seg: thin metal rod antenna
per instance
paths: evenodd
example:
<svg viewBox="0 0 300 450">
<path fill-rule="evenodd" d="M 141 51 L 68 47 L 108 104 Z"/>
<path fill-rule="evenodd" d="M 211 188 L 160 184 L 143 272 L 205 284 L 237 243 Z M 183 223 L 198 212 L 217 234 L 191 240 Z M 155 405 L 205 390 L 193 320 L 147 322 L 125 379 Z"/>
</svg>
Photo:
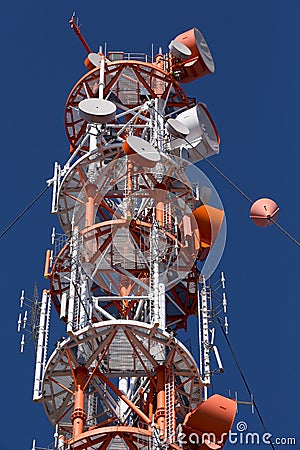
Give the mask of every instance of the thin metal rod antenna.
<svg viewBox="0 0 300 450">
<path fill-rule="evenodd" d="M 223 325 L 219 318 L 217 316 L 217 320 L 219 324 L 223 334 L 237 367 L 244 384 L 249 395 L 252 399 L 253 405 L 256 411 L 262 426 L 266 434 L 270 434 L 268 432 L 262 416 L 258 407 L 254 399 L 252 392 L 244 374 L 241 368 L 234 351 L 229 340 L 228 335 L 226 335 Z M 275 450 L 274 444 L 270 441 L 269 442 L 273 450 Z"/>
<path fill-rule="evenodd" d="M 46 186 L 37 197 L 32 200 L 29 204 L 5 229 L 1 232 L 0 237 L 1 239 L 26 212 L 38 201 L 47 190 L 50 186 L 50 184 Z"/>
<path fill-rule="evenodd" d="M 71 27 L 77 36 L 87 52 L 87 53 L 91 53 L 92 51 L 85 39 L 82 35 L 80 30 L 80 26 L 77 25 L 79 24 L 75 22 L 75 12 L 74 12 L 69 22 Z"/>
</svg>

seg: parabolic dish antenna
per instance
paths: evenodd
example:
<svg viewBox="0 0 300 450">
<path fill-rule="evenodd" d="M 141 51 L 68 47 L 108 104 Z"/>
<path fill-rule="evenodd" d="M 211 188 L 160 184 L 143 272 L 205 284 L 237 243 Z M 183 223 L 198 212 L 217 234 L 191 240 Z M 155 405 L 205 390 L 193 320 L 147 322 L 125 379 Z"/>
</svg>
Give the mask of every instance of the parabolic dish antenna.
<svg viewBox="0 0 300 450">
<path fill-rule="evenodd" d="M 97 53 L 89 53 L 84 62 L 84 64 L 89 71 L 90 71 L 97 67 L 100 67 L 102 54 L 101 55 Z"/>
<path fill-rule="evenodd" d="M 96 67 L 100 67 L 101 61 L 101 56 L 97 53 L 91 53 L 88 55 L 88 59 L 93 66 Z"/>
<path fill-rule="evenodd" d="M 213 58 L 205 39 L 199 29 L 195 27 L 175 37 L 174 41 L 179 42 L 187 47 L 192 55 L 182 62 L 180 77 L 180 81 L 183 83 L 187 83 L 214 72 L 215 68 Z"/>
<path fill-rule="evenodd" d="M 189 161 L 194 163 L 202 159 L 219 153 L 219 147 L 220 139 L 215 125 L 207 109 L 202 103 L 198 103 L 196 106 L 180 113 L 176 118 L 176 121 L 179 122 L 189 129 L 189 133 L 186 137 L 185 140 L 181 138 L 175 140 L 171 142 L 171 146 L 175 151 L 183 145 L 186 147 L 189 153 Z"/>
<path fill-rule="evenodd" d="M 172 55 L 181 59 L 184 60 L 188 59 L 191 55 L 192 53 L 190 49 L 184 44 L 181 42 L 174 40 L 172 40 L 169 45 L 169 49 Z"/>
<path fill-rule="evenodd" d="M 134 136 L 129 136 L 126 140 L 123 145 L 123 149 L 125 153 L 129 156 L 133 155 L 133 162 L 139 165 L 144 165 L 147 167 L 154 167 L 156 163 L 160 160 L 160 155 L 158 151 L 148 142 L 140 137 Z"/>
<path fill-rule="evenodd" d="M 178 120 L 171 118 L 167 120 L 166 125 L 166 129 L 169 134 L 176 138 L 180 138 L 184 139 L 189 133 L 190 132 L 187 126 L 182 123 Z"/>
<path fill-rule="evenodd" d="M 81 101 L 78 106 L 79 108 L 79 113 L 80 117 L 88 122 L 95 123 L 103 124 L 111 122 L 115 117 L 116 111 L 116 107 L 114 103 L 110 101 L 102 99 L 96 98 L 89 98 Z"/>
</svg>

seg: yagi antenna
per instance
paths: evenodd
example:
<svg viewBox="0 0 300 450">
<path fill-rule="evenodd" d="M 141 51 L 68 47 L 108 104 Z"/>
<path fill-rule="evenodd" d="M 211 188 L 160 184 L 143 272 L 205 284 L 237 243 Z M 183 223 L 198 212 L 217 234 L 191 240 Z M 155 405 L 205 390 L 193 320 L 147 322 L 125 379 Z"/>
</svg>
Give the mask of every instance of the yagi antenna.
<svg viewBox="0 0 300 450">
<path fill-rule="evenodd" d="M 74 12 L 69 22 L 71 27 L 88 53 L 88 54 L 92 52 L 92 51 L 86 41 L 82 35 L 80 30 L 80 26 L 78 24 L 78 17 L 75 22 L 75 14 Z"/>
</svg>

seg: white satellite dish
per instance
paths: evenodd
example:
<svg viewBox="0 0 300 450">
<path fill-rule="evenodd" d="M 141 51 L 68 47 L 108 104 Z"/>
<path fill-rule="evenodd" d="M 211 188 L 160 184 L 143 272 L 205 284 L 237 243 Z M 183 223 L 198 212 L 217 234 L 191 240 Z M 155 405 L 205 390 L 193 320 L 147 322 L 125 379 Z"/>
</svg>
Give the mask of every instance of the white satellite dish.
<svg viewBox="0 0 300 450">
<path fill-rule="evenodd" d="M 79 108 L 79 113 L 80 117 L 88 122 L 95 123 L 103 124 L 111 122 L 115 118 L 116 110 L 116 105 L 112 102 L 107 100 L 96 98 L 88 98 L 90 99 L 85 99 L 80 102 L 78 106 Z"/>
<path fill-rule="evenodd" d="M 184 60 L 188 59 L 191 55 L 192 53 L 190 49 L 184 44 L 181 42 L 174 40 L 172 40 L 169 45 L 169 49 L 172 55 L 183 60 Z"/>
<path fill-rule="evenodd" d="M 96 67 L 100 67 L 101 61 L 101 56 L 97 53 L 91 53 L 88 55 L 88 59 L 93 66 Z"/>
<path fill-rule="evenodd" d="M 220 139 L 215 125 L 207 109 L 202 103 L 198 103 L 197 105 L 179 114 L 175 120 L 179 121 L 189 129 L 189 133 L 184 140 L 182 139 L 174 139 L 170 144 L 176 155 L 180 156 L 180 148 L 183 144 L 187 149 L 189 153 L 189 161 L 193 163 L 200 161 L 204 157 L 206 158 L 219 153 L 219 145 Z"/>
<path fill-rule="evenodd" d="M 160 155 L 158 151 L 148 142 L 140 137 L 130 135 L 123 144 L 124 151 L 128 156 L 132 156 L 132 160 L 137 164 L 144 165 L 147 167 L 154 167 L 156 163 L 160 160 Z"/>
<path fill-rule="evenodd" d="M 189 129 L 182 123 L 178 120 L 171 118 L 167 120 L 166 125 L 166 129 L 169 134 L 176 138 L 185 138 L 189 133 Z"/>
</svg>

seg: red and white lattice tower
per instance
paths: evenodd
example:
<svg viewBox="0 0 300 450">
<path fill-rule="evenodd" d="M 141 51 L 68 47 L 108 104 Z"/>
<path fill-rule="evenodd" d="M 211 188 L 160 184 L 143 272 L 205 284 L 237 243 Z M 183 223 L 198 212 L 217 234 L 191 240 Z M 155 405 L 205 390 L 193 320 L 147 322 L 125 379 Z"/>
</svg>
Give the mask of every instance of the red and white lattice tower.
<svg viewBox="0 0 300 450">
<path fill-rule="evenodd" d="M 214 350 L 220 370 L 221 360 L 210 335 L 211 305 L 211 292 L 206 282 L 218 263 L 223 245 L 217 243 L 224 227 L 225 218 L 221 202 L 211 183 L 194 164 L 219 152 L 219 135 L 205 105 L 187 97 L 181 85 L 214 72 L 213 59 L 201 32 L 194 28 L 178 36 L 170 42 L 168 54 L 161 52 L 155 56 L 120 52 L 91 53 L 73 17 L 70 24 L 89 53 L 84 63 L 88 70 L 71 91 L 66 104 L 65 123 L 71 154 L 64 168 L 55 162 L 53 185 L 52 212 L 57 214 L 63 231 L 60 235 L 53 232 L 54 249 L 47 251 L 45 273 L 51 285 L 44 291 L 41 303 L 33 400 L 41 402 L 51 423 L 56 429 L 56 449 L 82 450 L 222 448 L 235 417 L 236 401 L 215 394 L 211 396 L 207 394 L 211 376 L 210 351 Z M 52 355 L 46 360 L 48 310 L 50 300 L 65 325 L 68 338 L 59 340 Z M 197 315 L 199 327 L 198 363 L 187 348 L 175 336 L 179 329 L 187 331 L 188 317 Z M 198 443 L 189 439 L 192 433 L 200 437 Z M 213 444 L 209 441 L 208 434 L 216 436 Z"/>
</svg>

